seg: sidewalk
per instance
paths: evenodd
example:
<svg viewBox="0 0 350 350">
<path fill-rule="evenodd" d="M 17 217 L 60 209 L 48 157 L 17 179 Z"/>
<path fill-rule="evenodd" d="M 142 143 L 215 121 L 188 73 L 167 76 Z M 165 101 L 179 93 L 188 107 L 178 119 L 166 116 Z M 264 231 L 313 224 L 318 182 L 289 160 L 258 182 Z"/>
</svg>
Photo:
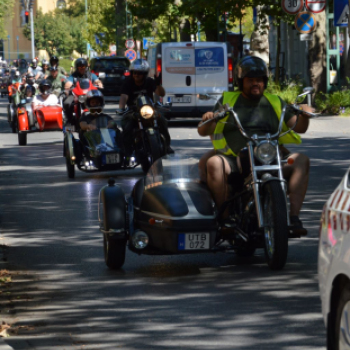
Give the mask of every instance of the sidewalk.
<svg viewBox="0 0 350 350">
<path fill-rule="evenodd" d="M 0 338 L 0 350 L 14 350 L 13 347 L 9 346 L 5 341 L 4 338 Z"/>
</svg>

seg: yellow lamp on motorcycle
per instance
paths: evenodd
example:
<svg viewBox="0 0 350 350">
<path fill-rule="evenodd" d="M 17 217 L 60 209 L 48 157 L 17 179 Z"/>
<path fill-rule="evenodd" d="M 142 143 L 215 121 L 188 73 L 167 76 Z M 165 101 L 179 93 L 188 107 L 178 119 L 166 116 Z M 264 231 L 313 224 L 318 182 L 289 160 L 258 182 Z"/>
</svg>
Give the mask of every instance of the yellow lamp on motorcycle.
<svg viewBox="0 0 350 350">
<path fill-rule="evenodd" d="M 257 160 L 266 165 L 271 163 L 276 159 L 277 155 L 277 150 L 276 145 L 268 141 L 262 141 L 256 146 L 254 150 L 254 154 Z"/>
<path fill-rule="evenodd" d="M 151 98 L 147 96 L 140 96 L 137 100 L 137 106 L 140 110 L 140 112 L 141 116 L 145 119 L 149 119 L 150 118 L 154 115 L 153 102 Z"/>
</svg>

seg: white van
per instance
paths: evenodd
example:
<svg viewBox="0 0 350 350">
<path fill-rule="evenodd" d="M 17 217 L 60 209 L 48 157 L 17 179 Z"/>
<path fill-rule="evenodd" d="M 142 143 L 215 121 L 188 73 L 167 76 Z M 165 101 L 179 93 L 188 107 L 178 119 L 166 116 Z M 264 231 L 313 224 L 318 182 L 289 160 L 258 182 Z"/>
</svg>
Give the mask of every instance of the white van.
<svg viewBox="0 0 350 350">
<path fill-rule="evenodd" d="M 204 113 L 213 109 L 217 99 L 219 99 L 223 91 L 233 91 L 233 51 L 232 47 L 229 43 L 217 42 L 169 42 L 167 43 L 160 43 L 148 49 L 147 59 L 151 68 L 149 76 L 153 78 L 161 74 L 162 80 L 162 85 L 166 92 L 163 102 L 172 102 L 171 112 L 165 117 L 199 117 Z M 206 101 L 198 99 L 198 94 L 208 94 L 215 98 Z"/>
</svg>

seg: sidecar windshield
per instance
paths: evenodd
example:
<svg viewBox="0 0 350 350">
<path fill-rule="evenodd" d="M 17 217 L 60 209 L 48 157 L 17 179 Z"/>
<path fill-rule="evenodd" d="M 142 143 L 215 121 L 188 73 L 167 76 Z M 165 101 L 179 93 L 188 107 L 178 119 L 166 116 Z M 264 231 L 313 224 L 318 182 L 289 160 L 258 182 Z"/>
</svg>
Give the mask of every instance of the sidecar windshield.
<svg viewBox="0 0 350 350">
<path fill-rule="evenodd" d="M 147 173 L 145 180 L 145 185 L 150 187 L 155 186 L 166 183 L 174 183 L 195 182 L 199 182 L 199 176 L 198 159 L 193 158 L 182 155 L 176 154 L 172 154 L 163 157 L 154 162 Z"/>
<path fill-rule="evenodd" d="M 102 116 L 95 119 L 97 129 L 92 131 L 87 131 L 83 134 L 89 146 L 94 149 L 99 150 L 102 152 L 114 151 L 117 147 L 116 142 L 116 130 L 107 128 L 109 119 L 104 116 Z"/>
</svg>

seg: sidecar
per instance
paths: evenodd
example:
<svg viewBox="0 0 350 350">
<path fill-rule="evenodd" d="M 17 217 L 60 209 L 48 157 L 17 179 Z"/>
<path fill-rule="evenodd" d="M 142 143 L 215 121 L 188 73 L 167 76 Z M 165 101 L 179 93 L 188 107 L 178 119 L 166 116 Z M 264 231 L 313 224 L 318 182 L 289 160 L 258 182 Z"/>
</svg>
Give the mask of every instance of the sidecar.
<svg viewBox="0 0 350 350">
<path fill-rule="evenodd" d="M 100 228 L 104 238 L 104 253 L 106 265 L 112 269 L 120 268 L 125 262 L 126 244 L 132 252 L 139 254 L 164 255 L 193 253 L 214 251 L 220 238 L 217 227 L 215 207 L 210 193 L 206 186 L 199 182 L 198 171 L 198 162 L 193 159 L 185 159 L 177 155 L 169 155 L 156 161 L 151 167 L 146 176 L 140 179 L 135 185 L 130 197 L 126 198 L 120 186 L 116 185 L 114 180 L 110 179 L 108 185 L 102 188 L 99 195 L 99 214 Z"/>
<path fill-rule="evenodd" d="M 17 116 L 18 120 L 18 135 L 19 145 L 27 145 L 27 134 L 34 132 L 53 131 L 62 130 L 63 124 L 63 112 L 61 106 L 39 106 L 32 110 L 31 99 L 23 99 L 18 106 Z"/>
<path fill-rule="evenodd" d="M 69 178 L 75 178 L 75 166 L 77 166 L 79 170 L 87 172 L 110 170 L 119 170 L 124 164 L 124 156 L 119 142 L 120 138 L 120 130 L 116 128 L 111 129 L 107 128 L 107 121 L 100 120 L 98 129 L 96 130 L 84 132 L 80 131 L 80 138 L 76 139 L 73 134 L 73 128 L 66 126 L 64 132 L 64 156 L 66 159 L 67 174 Z"/>
</svg>

